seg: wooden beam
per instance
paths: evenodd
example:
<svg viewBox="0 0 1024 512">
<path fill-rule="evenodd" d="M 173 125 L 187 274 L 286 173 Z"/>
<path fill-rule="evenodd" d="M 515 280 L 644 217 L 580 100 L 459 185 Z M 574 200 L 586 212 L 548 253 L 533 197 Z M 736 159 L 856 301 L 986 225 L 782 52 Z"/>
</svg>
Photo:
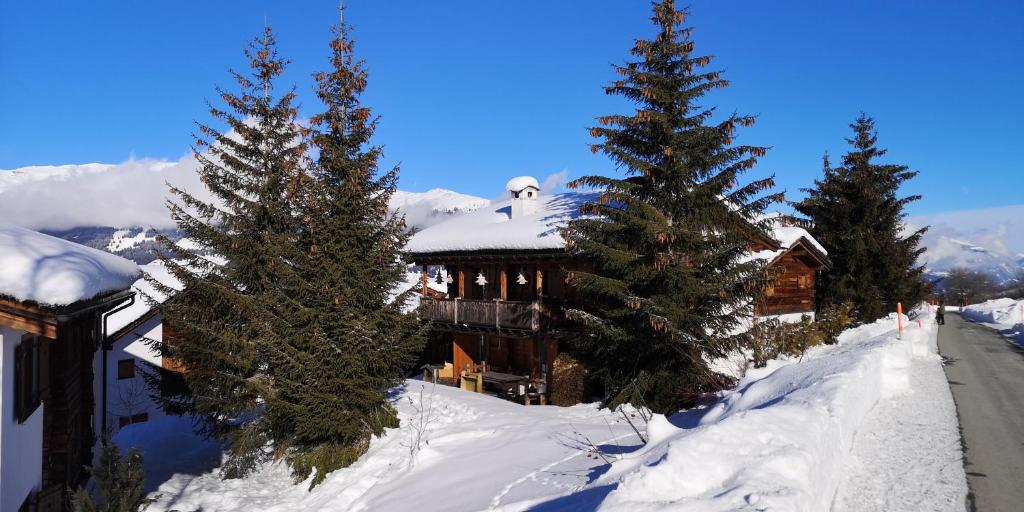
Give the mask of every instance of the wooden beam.
<svg viewBox="0 0 1024 512">
<path fill-rule="evenodd" d="M 458 280 L 458 298 L 466 298 L 465 291 L 465 272 L 463 268 L 459 267 L 457 272 Z"/>
<path fill-rule="evenodd" d="M 0 325 L 10 327 L 27 333 L 39 335 L 53 339 L 57 339 L 57 327 L 55 323 L 51 323 L 39 318 L 18 315 L 4 310 L 0 310 Z"/>
<path fill-rule="evenodd" d="M 507 300 L 508 294 L 508 282 L 507 269 L 503 266 L 500 270 L 500 299 L 504 301 Z"/>
<path fill-rule="evenodd" d="M 542 298 L 543 284 L 543 274 L 541 269 L 538 265 L 536 272 L 536 277 L 535 281 L 536 285 L 536 298 L 539 302 Z"/>
<path fill-rule="evenodd" d="M 428 282 L 429 278 L 427 268 L 426 266 L 423 266 L 421 272 L 421 280 L 422 288 L 421 292 L 424 297 L 428 296 L 427 295 L 428 287 Z"/>
</svg>

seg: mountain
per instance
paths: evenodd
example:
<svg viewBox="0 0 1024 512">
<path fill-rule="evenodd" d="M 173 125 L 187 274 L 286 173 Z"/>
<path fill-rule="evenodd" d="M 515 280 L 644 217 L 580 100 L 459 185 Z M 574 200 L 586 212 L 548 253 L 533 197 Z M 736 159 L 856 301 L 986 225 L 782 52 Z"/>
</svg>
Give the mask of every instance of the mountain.
<svg viewBox="0 0 1024 512">
<path fill-rule="evenodd" d="M 167 212 L 168 183 L 198 193 L 201 198 L 210 200 L 195 172 L 195 160 L 188 156 L 177 161 L 132 160 L 119 164 L 95 164 L 25 167 L 12 170 L 0 170 L 0 222 L 8 222 L 121 255 L 143 265 L 156 258 L 157 232 L 175 241 L 181 237 Z M 490 203 L 487 199 L 438 188 L 424 192 L 395 191 L 390 207 L 405 214 L 409 230 L 419 230 L 443 220 L 448 216 L 481 208 Z"/>
<path fill-rule="evenodd" d="M 907 224 L 912 227 L 930 226 L 922 241 L 927 250 L 922 258 L 930 274 L 939 278 L 955 266 L 988 272 L 999 282 L 1005 283 L 1024 269 L 1024 229 L 1020 226 L 1024 217 L 1024 204 L 975 210 L 956 211 L 910 217 Z"/>
</svg>

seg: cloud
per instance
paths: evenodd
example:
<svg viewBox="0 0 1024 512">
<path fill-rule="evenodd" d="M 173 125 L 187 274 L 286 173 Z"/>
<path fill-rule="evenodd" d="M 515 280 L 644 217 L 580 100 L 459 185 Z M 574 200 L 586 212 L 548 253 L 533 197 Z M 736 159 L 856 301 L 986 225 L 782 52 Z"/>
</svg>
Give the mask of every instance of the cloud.
<svg viewBox="0 0 1024 512">
<path fill-rule="evenodd" d="M 564 169 L 548 176 L 541 182 L 541 194 L 551 194 L 562 191 L 568 181 L 568 169 Z"/>
<path fill-rule="evenodd" d="M 196 171 L 198 164 L 190 154 L 176 161 L 130 159 L 119 164 L 94 164 L 28 167 L 6 171 L 0 169 L 0 221 L 7 222 L 38 230 L 59 230 L 82 226 L 124 227 L 131 226 L 149 226 L 159 229 L 173 227 L 165 202 L 170 195 L 167 183 L 187 191 L 206 201 L 210 200 L 210 195 L 200 181 Z"/>
</svg>

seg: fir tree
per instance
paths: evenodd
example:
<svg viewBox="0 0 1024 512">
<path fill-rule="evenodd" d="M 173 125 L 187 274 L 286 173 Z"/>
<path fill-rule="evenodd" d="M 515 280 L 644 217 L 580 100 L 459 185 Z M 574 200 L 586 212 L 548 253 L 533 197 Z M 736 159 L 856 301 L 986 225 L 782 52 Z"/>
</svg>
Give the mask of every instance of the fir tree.
<svg viewBox="0 0 1024 512">
<path fill-rule="evenodd" d="M 792 206 L 806 218 L 811 233 L 828 251 L 833 267 L 818 280 L 817 296 L 820 305 L 850 303 L 854 305 L 856 318 L 863 322 L 869 322 L 895 311 L 897 301 L 911 306 L 922 300 L 930 293 L 917 258 L 925 250 L 919 246 L 926 227 L 909 233 L 905 232 L 905 206 L 921 197 L 917 195 L 898 197 L 900 185 L 918 174 L 904 165 L 880 164 L 875 161 L 887 152 L 877 147 L 877 136 L 872 119 L 862 114 L 851 126 L 855 136 L 847 141 L 853 149 L 844 156 L 841 167 L 832 168 L 826 155 L 822 179 L 816 180 L 814 188 L 803 190 L 809 195 Z"/>
<path fill-rule="evenodd" d="M 198 124 L 195 152 L 201 179 L 215 200 L 208 203 L 186 191 L 172 189 L 178 199 L 168 203 L 173 218 L 185 236 L 215 256 L 201 256 L 169 243 L 162 260 L 184 287 L 180 294 L 158 282 L 150 281 L 158 291 L 175 296 L 161 308 L 165 319 L 180 336 L 162 349 L 188 369 L 184 376 L 190 392 L 189 411 L 204 419 L 210 434 L 229 443 L 230 455 L 222 469 L 226 477 L 242 476 L 266 456 L 265 447 L 274 437 L 262 415 L 254 413 L 273 392 L 266 351 L 277 342 L 276 320 L 267 307 L 267 294 L 279 287 L 285 259 L 282 250 L 289 241 L 296 243 L 298 230 L 293 205 L 306 152 L 303 130 L 297 125 L 293 91 L 276 97 L 274 83 L 288 63 L 277 55 L 273 33 L 269 28 L 246 49 L 252 72 L 247 75 L 231 71 L 240 91 L 216 89 L 226 108 L 208 107 L 215 123 L 225 126 L 227 131 L 210 124 Z"/>
<path fill-rule="evenodd" d="M 143 490 L 144 478 L 142 453 L 134 447 L 122 458 L 119 447 L 106 436 L 102 443 L 98 465 L 89 468 L 92 481 L 100 497 L 99 504 L 84 488 L 79 488 L 73 496 L 72 503 L 74 512 L 135 512 L 143 509 L 152 502 L 144 496 Z"/>
<path fill-rule="evenodd" d="M 716 110 L 700 105 L 707 92 L 728 85 L 718 71 L 707 71 L 711 57 L 695 55 L 691 28 L 682 26 L 687 13 L 670 0 L 655 3 L 653 21 L 659 32 L 653 40 L 638 40 L 631 52 L 639 60 L 614 68 L 622 77 L 606 88 L 606 93 L 623 97 L 636 104 L 635 114 L 603 116 L 590 134 L 602 140 L 591 148 L 607 155 L 628 175 L 625 180 L 593 175 L 571 182 L 572 187 L 598 188 L 600 195 L 581 209 L 588 216 L 571 223 L 565 233 L 569 249 L 593 262 L 593 270 L 571 272 L 571 282 L 586 300 L 585 309 L 569 310 L 569 317 L 582 323 L 583 331 L 572 340 L 575 350 L 603 386 L 606 401 L 611 407 L 626 401 L 643 402 L 657 412 L 669 413 L 690 404 L 698 394 L 724 385 L 724 379 L 710 371 L 705 361 L 747 344 L 751 336 L 740 328 L 743 317 L 748 317 L 766 277 L 760 263 L 743 257 L 754 238 L 768 235 L 763 210 L 782 196 L 769 192 L 774 179 L 760 179 L 737 187 L 739 176 L 753 167 L 766 148 L 733 144 L 736 128 L 754 124 L 754 117 L 733 114 L 712 122 Z"/>
<path fill-rule="evenodd" d="M 272 297 L 282 334 L 281 342 L 270 348 L 270 359 L 276 390 L 267 402 L 267 418 L 299 481 L 309 476 L 315 466 L 314 486 L 333 470 L 352 464 L 367 449 L 371 437 L 399 424 L 396 413 L 388 400 L 388 390 L 400 384 L 424 342 L 424 331 L 415 316 L 403 314 L 407 293 L 393 300 L 392 292 L 404 279 L 406 269 L 399 252 L 407 240 L 403 218 L 389 211 L 388 203 L 397 186 L 398 168 L 378 173 L 382 147 L 370 145 L 378 121 L 359 99 L 368 81 L 363 62 L 352 59 L 352 42 L 344 25 L 340 25 L 332 42 L 331 69 L 316 74 L 316 93 L 326 110 L 312 117 L 311 142 L 318 155 L 303 186 L 301 251 L 289 256 L 292 271 L 285 276 L 280 297 Z"/>
</svg>

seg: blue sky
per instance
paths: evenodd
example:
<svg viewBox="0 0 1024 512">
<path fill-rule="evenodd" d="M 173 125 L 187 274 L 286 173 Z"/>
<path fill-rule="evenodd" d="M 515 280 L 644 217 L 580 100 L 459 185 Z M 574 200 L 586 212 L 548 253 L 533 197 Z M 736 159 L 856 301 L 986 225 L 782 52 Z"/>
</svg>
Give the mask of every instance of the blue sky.
<svg viewBox="0 0 1024 512">
<path fill-rule="evenodd" d="M 707 98 L 722 111 L 759 114 L 759 125 L 742 133 L 740 141 L 773 147 L 750 177 L 773 173 L 792 200 L 819 175 L 821 154 L 827 149 L 836 159 L 844 150 L 849 124 L 862 110 L 875 117 L 890 162 L 907 164 L 922 172 L 905 190 L 926 196 L 910 210 L 919 213 L 1024 203 L 1024 166 L 1019 155 L 1024 132 L 1024 2 L 954 2 L 934 1 L 753 2 L 696 0 L 692 5 L 697 50 L 711 54 L 733 86 Z M 597 116 L 626 110 L 628 105 L 604 95 L 601 87 L 613 77 L 610 64 L 625 61 L 633 39 L 652 34 L 646 1 L 393 1 L 349 0 L 346 17 L 354 25 L 358 52 L 372 71 L 366 100 L 382 118 L 377 140 L 386 146 L 386 163 L 402 162 L 401 188 L 411 191 L 442 187 L 489 197 L 497 196 L 507 178 L 521 173 L 543 177 L 565 169 L 572 176 L 617 172 L 603 156 L 589 154 L 587 128 Z M 176 159 L 188 151 L 194 120 L 207 120 L 204 104 L 216 84 L 231 86 L 226 68 L 246 66 L 240 50 L 268 21 L 277 31 L 281 52 L 293 60 L 284 84 L 296 84 L 306 115 L 314 111 L 310 74 L 326 64 L 329 27 L 338 18 L 335 1 L 271 2 L 2 2 L 0 9 L 0 170 L 29 165 L 124 161 L 130 157 Z"/>
</svg>

